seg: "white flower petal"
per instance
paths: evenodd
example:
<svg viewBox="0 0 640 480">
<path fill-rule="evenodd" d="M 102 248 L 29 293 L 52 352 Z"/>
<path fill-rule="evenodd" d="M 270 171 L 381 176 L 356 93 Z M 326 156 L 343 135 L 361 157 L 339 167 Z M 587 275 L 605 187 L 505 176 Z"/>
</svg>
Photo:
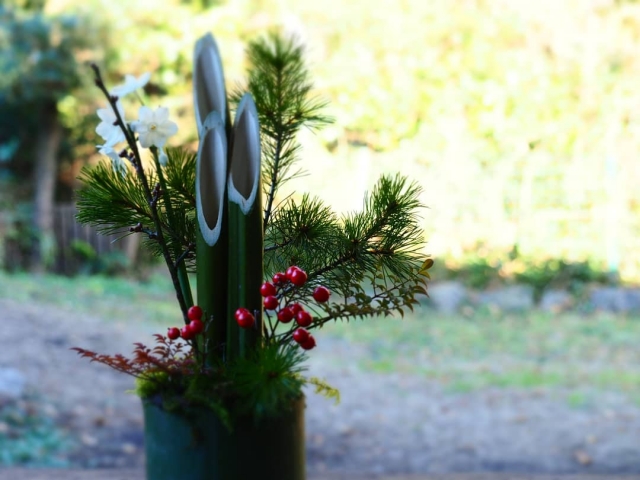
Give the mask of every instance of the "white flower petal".
<svg viewBox="0 0 640 480">
<path fill-rule="evenodd" d="M 102 122 L 96 127 L 95 132 L 106 140 L 111 134 L 112 129 L 107 122 Z"/>
<path fill-rule="evenodd" d="M 116 151 L 110 145 L 106 145 L 98 146 L 100 153 L 111 158 L 112 167 L 115 173 L 119 173 L 124 177 L 127 173 L 127 167 L 124 161 Z"/>
<path fill-rule="evenodd" d="M 169 116 L 169 112 L 168 108 L 164 107 L 160 107 L 156 109 L 155 114 L 155 121 L 158 123 L 163 123 L 168 121 Z"/>
<path fill-rule="evenodd" d="M 109 107 L 98 109 L 97 114 L 102 121 L 97 125 L 95 132 L 99 135 L 108 143 L 114 144 L 122 141 L 126 138 L 120 127 L 116 125 L 117 117 L 110 105 Z M 122 105 L 120 102 L 116 102 L 116 107 L 121 118 L 124 122 L 124 113 Z"/>
<path fill-rule="evenodd" d="M 144 123 L 152 121 L 153 117 L 153 111 L 152 109 L 146 106 L 141 106 L 139 109 L 138 115 L 139 119 L 138 122 L 143 123 Z"/>
<path fill-rule="evenodd" d="M 139 120 L 135 122 L 133 127 L 138 134 L 140 143 L 143 148 L 148 148 L 153 145 L 160 148 L 164 146 L 170 136 L 175 134 L 178 130 L 177 124 L 168 119 L 169 113 L 168 109 L 164 107 L 160 107 L 154 110 L 144 106 L 139 108 Z"/>
<path fill-rule="evenodd" d="M 143 88 L 148 82 L 150 78 L 150 73 L 143 73 L 140 77 L 136 78 L 135 76 L 129 74 L 125 75 L 125 83 L 112 88 L 109 93 L 116 96 L 121 97 L 133 92 L 138 89 Z"/>
<path fill-rule="evenodd" d="M 143 148 L 147 148 L 151 147 L 154 143 L 153 142 L 153 137 L 151 133 L 147 132 L 144 132 L 139 134 L 139 140 L 140 144 Z"/>
<path fill-rule="evenodd" d="M 163 135 L 161 135 L 157 130 L 154 134 L 153 145 L 154 145 L 160 148 L 164 147 L 167 141 L 167 137 Z"/>
<path fill-rule="evenodd" d="M 178 129 L 178 127 L 176 123 L 171 121 L 167 121 L 167 122 L 160 125 L 159 125 L 157 130 L 159 131 L 161 135 L 168 137 L 173 135 L 177 133 Z"/>
<path fill-rule="evenodd" d="M 139 88 L 142 88 L 143 87 L 149 82 L 151 74 L 150 72 L 145 72 L 139 77 L 138 78 L 137 83 L 138 81 Z"/>
<path fill-rule="evenodd" d="M 97 145 L 100 154 L 104 155 L 108 155 L 112 152 L 116 152 L 115 151 L 111 145 L 106 144 L 104 145 Z"/>
<path fill-rule="evenodd" d="M 96 113 L 97 113 L 98 117 L 103 121 L 107 121 L 107 122 L 114 117 L 111 107 L 106 107 L 108 108 L 102 108 L 98 109 Z"/>
<path fill-rule="evenodd" d="M 123 142 L 127 139 L 122 131 L 123 130 L 117 129 L 119 130 L 114 130 L 109 137 L 104 140 L 106 144 L 114 146 L 119 143 Z"/>
</svg>

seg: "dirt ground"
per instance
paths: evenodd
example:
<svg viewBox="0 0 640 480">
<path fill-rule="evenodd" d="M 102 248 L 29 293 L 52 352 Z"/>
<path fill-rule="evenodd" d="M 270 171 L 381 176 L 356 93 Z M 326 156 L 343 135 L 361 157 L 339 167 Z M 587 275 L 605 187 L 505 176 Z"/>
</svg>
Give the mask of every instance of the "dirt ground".
<svg viewBox="0 0 640 480">
<path fill-rule="evenodd" d="M 461 394 L 448 393 L 438 384 L 416 375 L 366 373 L 354 367 L 365 349 L 342 341 L 326 341 L 314 351 L 309 363 L 310 374 L 324 378 L 341 391 L 342 401 L 338 406 L 309 392 L 306 411 L 307 425 L 308 467 L 312 476 L 330 472 L 378 475 L 387 474 L 482 472 L 640 474 L 640 406 L 619 394 L 600 392 L 597 401 L 587 406 L 573 407 L 566 402 L 568 391 L 543 389 L 493 389 Z M 141 468 L 144 462 L 141 407 L 138 398 L 125 392 L 134 385 L 131 378 L 80 358 L 68 348 L 79 346 L 104 353 L 130 353 L 134 341 L 149 341 L 158 328 L 138 324 L 77 317 L 72 311 L 31 304 L 27 305 L 0 299 L 1 338 L 0 368 L 14 367 L 26 377 L 30 391 L 41 398 L 37 408 L 54 418 L 76 443 L 66 457 L 75 468 Z"/>
<path fill-rule="evenodd" d="M 308 480 L 638 480 L 637 476 L 626 475 L 620 476 L 586 474 L 582 475 L 541 475 L 519 474 L 442 474 L 386 476 L 388 475 L 373 475 L 369 474 L 355 476 L 351 474 L 327 473 L 326 474 L 313 474 Z M 57 470 L 12 469 L 8 470 L 0 470 L 0 480 L 144 480 L 144 472 L 139 469 L 116 470 L 112 469 L 92 470 Z"/>
</svg>

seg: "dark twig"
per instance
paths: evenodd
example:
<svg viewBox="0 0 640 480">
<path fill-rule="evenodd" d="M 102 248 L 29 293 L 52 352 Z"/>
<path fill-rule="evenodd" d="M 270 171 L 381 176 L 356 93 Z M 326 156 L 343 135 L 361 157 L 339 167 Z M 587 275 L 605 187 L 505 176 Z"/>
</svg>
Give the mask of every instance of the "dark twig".
<svg viewBox="0 0 640 480">
<path fill-rule="evenodd" d="M 135 137 L 134 133 L 129 126 L 125 124 L 117 108 L 117 97 L 110 95 L 104 83 L 97 65 L 93 64 L 91 66 L 95 74 L 95 84 L 103 93 L 107 99 L 116 117 L 116 123 L 124 134 L 128 145 L 132 153 L 129 158 L 135 168 L 144 190 L 146 198 L 151 208 L 151 213 L 156 229 L 155 235 L 161 246 L 163 257 L 168 268 L 185 323 L 188 323 L 187 310 L 188 308 L 180 286 L 177 271 L 172 260 L 168 245 L 164 237 L 162 226 L 157 207 L 157 199 L 161 193 L 159 186 L 156 186 L 152 192 L 149 185 L 148 180 L 143 168 L 140 154 Z M 148 237 L 152 238 L 151 233 Z"/>
</svg>

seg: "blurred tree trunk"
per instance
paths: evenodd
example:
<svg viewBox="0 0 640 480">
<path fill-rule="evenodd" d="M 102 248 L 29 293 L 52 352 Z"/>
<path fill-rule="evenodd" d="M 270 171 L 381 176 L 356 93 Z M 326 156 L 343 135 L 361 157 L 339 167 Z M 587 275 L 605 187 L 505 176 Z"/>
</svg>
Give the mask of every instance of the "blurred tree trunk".
<svg viewBox="0 0 640 480">
<path fill-rule="evenodd" d="M 34 225 L 38 234 L 38 239 L 34 249 L 32 267 L 36 270 L 43 270 L 54 239 L 53 222 L 53 212 L 57 167 L 57 154 L 62 140 L 63 130 L 58 117 L 57 104 L 54 100 L 45 103 L 40 112 L 39 125 L 35 140 L 34 187 Z"/>
</svg>

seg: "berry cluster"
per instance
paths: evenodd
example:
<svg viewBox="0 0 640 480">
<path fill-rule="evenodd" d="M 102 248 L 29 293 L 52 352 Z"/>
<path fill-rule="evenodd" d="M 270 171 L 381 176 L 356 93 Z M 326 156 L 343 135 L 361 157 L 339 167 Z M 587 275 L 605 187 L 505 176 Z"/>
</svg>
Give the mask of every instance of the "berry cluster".
<svg viewBox="0 0 640 480">
<path fill-rule="evenodd" d="M 288 291 L 287 286 L 301 287 L 306 283 L 308 277 L 305 271 L 296 266 L 291 266 L 284 272 L 279 272 L 272 276 L 272 282 L 266 282 L 261 285 L 260 292 L 264 298 L 263 304 L 266 311 L 275 311 L 278 322 L 287 324 L 295 320 L 298 327 L 291 332 L 293 340 L 306 350 L 313 349 L 316 345 L 315 339 L 307 330 L 313 323 L 313 316 L 298 302 L 287 304 L 281 307 L 281 303 Z M 168 328 L 167 339 L 174 340 L 181 338 L 187 341 L 191 340 L 204 331 L 204 325 L 202 321 L 203 311 L 199 306 L 195 305 L 189 308 L 187 315 L 190 322 L 181 328 L 173 327 Z M 254 313 L 245 308 L 238 308 L 235 313 L 235 320 L 240 327 L 246 329 L 255 327 L 256 321 Z M 331 294 L 325 286 L 319 286 L 314 289 L 312 296 L 315 301 L 319 303 L 327 302 Z"/>
<path fill-rule="evenodd" d="M 313 322 L 313 317 L 300 303 L 296 302 L 281 307 L 282 289 L 291 284 L 299 288 L 306 283 L 308 277 L 306 272 L 297 266 L 291 266 L 284 272 L 279 272 L 273 275 L 272 281 L 263 283 L 260 289 L 260 293 L 264 297 L 263 304 L 266 311 L 276 311 L 277 321 L 286 324 L 294 320 L 299 327 L 293 333 L 293 338 L 304 350 L 310 350 L 316 346 L 315 338 L 304 328 L 311 326 Z M 235 318 L 240 328 L 252 328 L 255 323 L 255 316 L 245 308 L 239 308 L 235 313 Z M 320 303 L 328 302 L 331 293 L 325 286 L 317 286 L 313 292 L 313 299 Z"/>
<path fill-rule="evenodd" d="M 204 331 L 204 325 L 201 319 L 202 319 L 203 311 L 199 306 L 195 305 L 190 307 L 187 313 L 190 323 L 184 326 L 180 329 L 176 327 L 169 327 L 167 333 L 167 337 L 171 340 L 175 340 L 181 337 L 185 340 L 190 340 Z"/>
</svg>

